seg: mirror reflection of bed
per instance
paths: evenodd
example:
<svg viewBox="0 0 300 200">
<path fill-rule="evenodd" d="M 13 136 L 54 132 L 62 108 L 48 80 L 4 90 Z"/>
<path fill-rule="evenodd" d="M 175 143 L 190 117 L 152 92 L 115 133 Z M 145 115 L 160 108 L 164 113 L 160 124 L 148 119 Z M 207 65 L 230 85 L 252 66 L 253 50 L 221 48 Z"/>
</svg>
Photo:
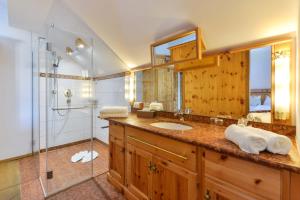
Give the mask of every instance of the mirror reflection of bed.
<svg viewBox="0 0 300 200">
<path fill-rule="evenodd" d="M 271 112 L 272 108 L 272 96 L 271 91 L 272 83 L 272 50 L 271 46 L 262 47 L 250 50 L 250 57 L 249 92 L 249 113 L 247 117 L 250 121 L 265 122 L 270 123 L 272 118 Z"/>
</svg>

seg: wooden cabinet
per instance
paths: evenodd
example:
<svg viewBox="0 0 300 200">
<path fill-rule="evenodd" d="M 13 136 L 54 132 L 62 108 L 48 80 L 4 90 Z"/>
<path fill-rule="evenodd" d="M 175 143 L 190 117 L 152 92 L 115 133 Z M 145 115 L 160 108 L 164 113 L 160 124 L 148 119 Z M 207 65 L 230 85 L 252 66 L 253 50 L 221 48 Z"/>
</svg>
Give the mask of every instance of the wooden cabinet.
<svg viewBox="0 0 300 200">
<path fill-rule="evenodd" d="M 175 164 L 155 156 L 154 155 L 153 160 L 154 167 L 152 175 L 152 199 L 155 200 L 168 199 L 173 200 L 182 199 L 189 200 L 193 200 L 197 199 L 197 174 Z"/>
<path fill-rule="evenodd" d="M 218 199 L 217 197 L 225 199 L 227 198 L 231 200 L 240 199 L 268 199 L 277 200 L 281 199 L 281 171 L 279 170 L 268 167 L 239 159 L 212 151 L 207 150 L 205 151 L 204 166 L 204 179 L 206 189 L 204 189 L 204 195 L 209 191 L 213 199 Z"/>
<path fill-rule="evenodd" d="M 138 199 L 142 199 L 144 200 L 148 199 L 151 195 L 151 188 L 152 180 L 151 182 L 152 176 L 151 172 L 152 162 L 152 154 L 148 153 L 148 152 L 133 145 L 129 144 L 127 144 L 126 163 L 126 185 L 129 193 L 134 196 Z"/>
<path fill-rule="evenodd" d="M 197 57 L 197 52 L 196 41 L 193 41 L 185 43 L 170 47 L 171 61 L 173 62 L 186 61 L 184 60 L 196 59 Z"/>
<path fill-rule="evenodd" d="M 196 68 L 204 67 L 215 66 L 215 67 L 220 65 L 220 59 L 218 55 L 214 56 L 203 56 L 201 60 L 192 60 L 183 62 L 176 64 L 175 65 L 175 71 L 179 71 L 190 70 Z"/>
<path fill-rule="evenodd" d="M 125 161 L 125 150 L 124 131 L 124 127 L 120 125 L 112 123 L 110 123 L 109 134 L 109 148 L 110 152 L 109 161 L 109 167 L 108 180 L 120 190 L 122 190 L 122 185 L 124 185 L 125 181 L 125 167 L 124 169 Z"/>
<path fill-rule="evenodd" d="M 187 146 L 183 143 L 158 136 L 139 130 L 132 128 L 126 127 L 126 141 L 127 139 L 126 147 L 127 151 L 126 156 L 126 181 L 127 191 L 124 191 L 128 199 L 137 199 L 148 200 L 146 199 L 159 200 L 164 199 L 173 200 L 180 199 L 193 200 L 197 200 L 197 173 L 185 167 L 186 158 L 194 157 L 196 151 L 189 149 L 190 147 L 195 148 L 192 146 Z M 178 151 L 178 147 L 182 147 L 181 151 L 184 152 L 194 151 L 194 155 L 185 157 L 177 153 Z M 170 146 L 174 142 L 178 142 L 178 146 Z M 196 166 L 190 166 L 193 170 Z M 170 140 L 167 143 L 164 139 Z M 196 164 L 196 159 L 192 163 Z"/>
<path fill-rule="evenodd" d="M 241 159 L 214 151 L 158 135 L 136 128 L 110 123 L 109 139 L 110 143 L 110 157 L 108 179 L 111 183 L 125 193 L 126 198 L 132 200 L 198 200 L 295 200 L 300 198 L 299 186 L 300 184 L 300 175 L 296 173 L 285 170 L 281 170 Z"/>
</svg>

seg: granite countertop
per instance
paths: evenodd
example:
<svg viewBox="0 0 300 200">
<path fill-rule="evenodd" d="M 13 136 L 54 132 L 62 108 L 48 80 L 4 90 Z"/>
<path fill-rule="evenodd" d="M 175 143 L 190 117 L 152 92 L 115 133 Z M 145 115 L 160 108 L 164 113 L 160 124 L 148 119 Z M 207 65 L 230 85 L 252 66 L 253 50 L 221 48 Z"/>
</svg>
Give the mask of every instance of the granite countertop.
<svg viewBox="0 0 300 200">
<path fill-rule="evenodd" d="M 226 127 L 222 126 L 218 126 L 211 124 L 188 121 L 181 122 L 178 120 L 171 119 L 162 117 L 158 117 L 150 119 L 143 118 L 139 118 L 134 114 L 130 114 L 128 118 L 110 118 L 107 120 L 117 123 L 133 127 L 147 131 L 184 142 L 200 146 L 222 153 L 224 153 L 240 158 L 258 163 L 268 166 L 281 169 L 285 169 L 300 173 L 300 155 L 297 150 L 295 138 L 291 138 L 293 145 L 291 150 L 288 155 L 282 155 L 274 154 L 267 152 L 262 152 L 258 155 L 249 154 L 240 150 L 239 147 L 224 138 L 224 132 Z M 176 122 L 183 123 L 189 125 L 193 127 L 193 129 L 184 131 L 177 131 L 165 129 L 157 128 L 150 125 L 151 123 L 159 121 Z"/>
</svg>

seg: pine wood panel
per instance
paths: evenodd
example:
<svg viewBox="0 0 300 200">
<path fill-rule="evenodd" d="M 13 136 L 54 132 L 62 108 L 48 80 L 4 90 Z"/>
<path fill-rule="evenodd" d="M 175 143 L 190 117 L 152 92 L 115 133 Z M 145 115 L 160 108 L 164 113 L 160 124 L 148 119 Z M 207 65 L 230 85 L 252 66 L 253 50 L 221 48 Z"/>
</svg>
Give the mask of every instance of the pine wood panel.
<svg viewBox="0 0 300 200">
<path fill-rule="evenodd" d="M 275 200 L 279 200 L 281 196 L 281 174 L 280 170 L 278 170 L 239 159 L 207 150 L 205 153 L 205 177 L 215 178 L 222 181 L 226 182 L 239 188 L 261 197 Z"/>
<path fill-rule="evenodd" d="M 168 161 L 160 159 L 159 157 L 154 157 L 153 159 L 156 169 L 153 173 L 152 184 L 152 200 L 159 200 L 163 199 L 174 200 L 183 199 L 190 200 L 197 200 L 197 175 L 195 172 L 191 172 L 187 170 Z"/>
<path fill-rule="evenodd" d="M 115 179 L 111 182 L 116 182 L 120 184 L 120 185 L 124 185 L 125 181 L 125 153 L 124 134 L 125 134 L 124 127 L 119 125 L 110 124 L 109 137 L 109 148 L 110 152 L 109 163 L 109 173 L 110 179 Z"/>
<path fill-rule="evenodd" d="M 195 114 L 199 114 L 208 116 L 227 115 L 234 117 L 239 117 L 244 116 L 248 113 L 248 109 L 249 67 L 249 51 L 230 54 L 224 54 L 220 55 L 220 62 L 219 67 L 218 65 L 200 68 L 184 71 L 184 78 L 183 82 L 184 92 L 184 101 L 185 107 L 191 108 Z"/>
<path fill-rule="evenodd" d="M 126 183 L 128 190 L 129 194 L 130 193 L 139 199 L 141 199 L 146 200 L 151 198 L 151 192 L 152 176 L 150 170 L 149 172 L 149 167 L 152 161 L 152 154 L 149 153 L 133 145 L 129 144 L 127 144 L 126 165 Z"/>
<path fill-rule="evenodd" d="M 175 69 L 176 71 L 180 71 L 189 70 L 193 68 L 197 68 L 213 66 L 219 66 L 220 64 L 219 57 L 218 55 L 216 56 L 203 56 L 201 60 L 193 60 L 180 63 L 176 64 L 175 65 Z"/>
<path fill-rule="evenodd" d="M 126 126 L 125 130 L 128 144 L 131 144 L 137 147 L 167 160 L 192 171 L 196 171 L 196 153 L 197 151 L 196 146 L 185 143 L 175 140 L 160 136 L 144 131 Z"/>
<path fill-rule="evenodd" d="M 291 183 L 290 198 L 292 200 L 299 200 L 300 198 L 300 174 L 295 173 L 291 173 Z"/>
<path fill-rule="evenodd" d="M 270 199 L 268 198 L 263 198 L 259 196 L 252 194 L 237 187 L 228 184 L 228 183 L 221 181 L 205 177 L 205 182 L 203 199 L 206 200 L 261 200 Z"/>
<path fill-rule="evenodd" d="M 171 52 L 171 61 L 173 62 L 184 61 L 190 59 L 195 59 L 197 58 L 196 45 L 196 41 L 191 41 L 186 43 L 174 46 L 169 48 Z"/>
</svg>

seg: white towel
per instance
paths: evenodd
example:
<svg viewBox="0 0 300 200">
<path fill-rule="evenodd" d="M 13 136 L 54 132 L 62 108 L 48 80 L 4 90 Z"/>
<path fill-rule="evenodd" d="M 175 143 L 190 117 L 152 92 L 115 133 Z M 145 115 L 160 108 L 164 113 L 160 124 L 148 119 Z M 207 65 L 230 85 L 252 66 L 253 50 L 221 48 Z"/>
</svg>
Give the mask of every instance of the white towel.
<svg viewBox="0 0 300 200">
<path fill-rule="evenodd" d="M 259 135 L 265 139 L 267 143 L 267 150 L 272 153 L 285 155 L 289 153 L 290 150 L 292 145 L 291 140 L 287 137 L 283 135 L 280 135 L 270 131 L 268 131 L 261 129 L 248 126 L 247 129 Z"/>
<path fill-rule="evenodd" d="M 151 102 L 149 106 L 150 110 L 153 111 L 162 111 L 163 109 L 163 104 L 162 103 L 152 102 Z"/>
<path fill-rule="evenodd" d="M 234 124 L 229 126 L 228 126 L 225 131 L 225 138 L 231 141 L 240 147 L 241 150 L 246 152 L 249 153 L 255 154 L 259 154 L 259 152 L 265 150 L 267 146 L 267 143 L 265 139 L 261 136 L 243 127 Z"/>
<path fill-rule="evenodd" d="M 82 158 L 88 154 L 88 151 L 81 151 L 78 153 L 74 154 L 71 158 L 71 162 L 75 163 L 76 162 L 80 161 Z"/>
<path fill-rule="evenodd" d="M 81 162 L 84 163 L 88 162 L 97 158 L 99 154 L 97 153 L 99 152 L 93 151 L 94 152 L 89 151 L 82 159 Z"/>
<path fill-rule="evenodd" d="M 128 117 L 128 107 L 124 106 L 105 106 L 100 109 L 100 118 L 119 117 Z"/>
</svg>

